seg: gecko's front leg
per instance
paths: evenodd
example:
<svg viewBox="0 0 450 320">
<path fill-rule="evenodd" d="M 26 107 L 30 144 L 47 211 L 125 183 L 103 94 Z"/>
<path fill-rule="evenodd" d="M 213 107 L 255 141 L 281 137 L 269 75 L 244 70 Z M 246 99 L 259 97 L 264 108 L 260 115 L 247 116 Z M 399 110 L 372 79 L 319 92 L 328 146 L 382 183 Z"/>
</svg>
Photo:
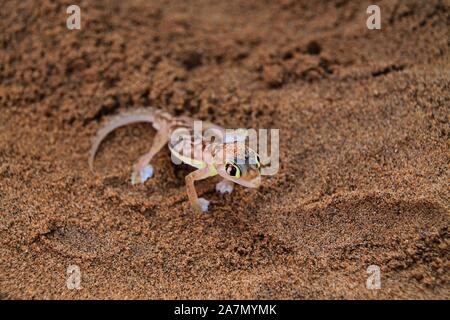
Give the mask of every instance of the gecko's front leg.
<svg viewBox="0 0 450 320">
<path fill-rule="evenodd" d="M 198 198 L 194 183 L 195 181 L 204 179 L 211 176 L 210 170 L 208 166 L 197 170 L 191 173 L 185 177 L 187 192 L 189 200 L 193 208 L 198 212 L 204 212 L 208 211 L 209 201 L 203 198 Z"/>
<path fill-rule="evenodd" d="M 229 180 L 223 179 L 222 181 L 217 183 L 215 188 L 217 192 L 224 193 L 232 193 L 232 192 L 234 188 L 234 184 L 233 182 Z"/>
</svg>

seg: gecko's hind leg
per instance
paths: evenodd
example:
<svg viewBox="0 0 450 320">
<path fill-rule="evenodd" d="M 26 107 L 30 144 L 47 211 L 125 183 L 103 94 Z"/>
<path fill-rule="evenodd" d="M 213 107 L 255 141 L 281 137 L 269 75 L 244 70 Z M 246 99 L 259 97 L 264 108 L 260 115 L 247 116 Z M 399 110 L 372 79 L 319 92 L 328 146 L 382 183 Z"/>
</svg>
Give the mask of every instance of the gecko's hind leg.
<svg viewBox="0 0 450 320">
<path fill-rule="evenodd" d="M 154 172 L 153 167 L 149 164 L 152 159 L 164 146 L 168 141 L 169 137 L 166 130 L 158 130 L 154 138 L 153 144 L 150 150 L 145 154 L 140 157 L 133 167 L 133 171 L 131 177 L 131 183 L 134 184 L 143 183 L 148 179 L 152 177 Z"/>
</svg>

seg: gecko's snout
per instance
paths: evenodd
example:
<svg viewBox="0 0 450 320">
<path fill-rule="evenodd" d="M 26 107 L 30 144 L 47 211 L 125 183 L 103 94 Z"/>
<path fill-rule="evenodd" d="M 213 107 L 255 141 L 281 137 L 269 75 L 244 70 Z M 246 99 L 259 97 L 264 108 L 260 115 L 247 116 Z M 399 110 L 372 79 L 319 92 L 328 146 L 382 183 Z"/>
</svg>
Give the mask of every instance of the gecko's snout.
<svg viewBox="0 0 450 320">
<path fill-rule="evenodd" d="M 258 188 L 260 186 L 261 182 L 261 177 L 259 174 L 258 176 L 251 180 L 250 183 L 252 188 Z"/>
<path fill-rule="evenodd" d="M 261 183 L 261 179 L 260 175 L 257 175 L 256 177 L 249 179 L 240 179 L 236 181 L 235 182 L 245 187 L 252 188 L 257 188 L 259 187 Z"/>
</svg>

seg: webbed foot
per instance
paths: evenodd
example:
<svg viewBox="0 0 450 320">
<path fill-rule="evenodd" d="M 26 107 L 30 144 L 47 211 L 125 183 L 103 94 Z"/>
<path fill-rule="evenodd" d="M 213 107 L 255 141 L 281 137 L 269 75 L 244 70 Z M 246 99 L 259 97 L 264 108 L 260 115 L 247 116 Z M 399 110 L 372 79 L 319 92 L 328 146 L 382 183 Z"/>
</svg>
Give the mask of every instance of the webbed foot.
<svg viewBox="0 0 450 320">
<path fill-rule="evenodd" d="M 154 170 L 152 166 L 150 165 L 148 165 L 146 166 L 140 170 L 134 170 L 131 176 L 131 182 L 133 185 L 141 183 L 142 184 L 147 180 L 153 176 Z"/>
<path fill-rule="evenodd" d="M 203 198 L 199 198 L 198 201 L 198 205 L 199 205 L 198 209 L 202 212 L 207 212 L 208 210 L 208 206 L 209 208 L 210 201 L 207 200 Z"/>
<path fill-rule="evenodd" d="M 234 184 L 232 181 L 226 180 L 222 180 L 221 182 L 217 183 L 215 188 L 217 192 L 224 193 L 232 193 L 232 192 L 234 188 Z"/>
</svg>

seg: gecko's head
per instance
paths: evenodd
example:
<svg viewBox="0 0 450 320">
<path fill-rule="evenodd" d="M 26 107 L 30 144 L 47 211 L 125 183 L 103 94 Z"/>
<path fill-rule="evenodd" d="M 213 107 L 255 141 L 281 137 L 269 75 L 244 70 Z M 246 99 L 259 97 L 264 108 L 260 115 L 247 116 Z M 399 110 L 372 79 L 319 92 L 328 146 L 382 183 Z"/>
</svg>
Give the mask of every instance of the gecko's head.
<svg viewBox="0 0 450 320">
<path fill-rule="evenodd" d="M 253 150 L 246 146 L 245 143 L 239 142 L 234 142 L 230 143 L 222 144 L 221 152 L 217 153 L 215 157 L 215 166 L 219 175 L 228 180 L 246 187 L 255 188 L 259 187 L 261 182 L 260 167 L 260 160 L 258 154 Z"/>
</svg>

